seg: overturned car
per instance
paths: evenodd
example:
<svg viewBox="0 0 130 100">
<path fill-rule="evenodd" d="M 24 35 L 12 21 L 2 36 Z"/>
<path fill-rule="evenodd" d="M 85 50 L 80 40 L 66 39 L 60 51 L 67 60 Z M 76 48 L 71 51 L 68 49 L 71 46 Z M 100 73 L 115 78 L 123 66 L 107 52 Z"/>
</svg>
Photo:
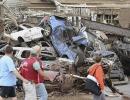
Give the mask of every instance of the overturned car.
<svg viewBox="0 0 130 100">
<path fill-rule="evenodd" d="M 16 27 L 17 28 L 10 33 L 11 34 L 4 33 L 4 36 L 10 38 L 11 40 L 18 41 L 20 43 L 25 42 L 29 42 L 41 39 L 42 38 L 43 38 L 44 29 L 40 27 L 33 27 L 25 25 L 20 24 L 20 25 Z"/>
<path fill-rule="evenodd" d="M 90 45 L 90 41 L 86 38 L 84 34 L 83 34 L 85 30 L 83 31 L 81 31 L 77 32 L 73 26 L 72 26 L 70 22 L 69 22 L 64 18 L 63 18 L 56 16 L 50 16 L 52 17 L 44 18 L 43 19 L 39 25 L 41 27 L 46 28 L 44 29 L 50 31 L 50 33 L 48 34 L 44 34 L 44 36 L 45 36 L 50 39 L 50 40 L 57 52 L 60 57 L 67 58 L 74 61 L 75 65 L 81 66 L 84 62 L 85 57 L 84 52 L 81 48 L 80 45 L 88 46 Z"/>
</svg>

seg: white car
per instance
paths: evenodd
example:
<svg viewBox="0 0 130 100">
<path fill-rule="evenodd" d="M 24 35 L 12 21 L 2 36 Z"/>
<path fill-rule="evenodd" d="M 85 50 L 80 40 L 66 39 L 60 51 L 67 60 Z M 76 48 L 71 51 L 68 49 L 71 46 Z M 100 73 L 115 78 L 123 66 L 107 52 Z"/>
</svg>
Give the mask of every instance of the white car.
<svg viewBox="0 0 130 100">
<path fill-rule="evenodd" d="M 26 54 L 32 50 L 32 48 L 26 47 L 13 47 L 14 52 L 14 56 L 20 60 L 24 60 L 26 57 L 27 59 Z M 41 55 L 41 56 L 43 60 L 47 60 L 48 56 L 50 60 L 51 57 L 52 59 L 56 58 L 56 56 L 55 52 L 53 52 L 47 48 L 43 47 L 42 46 Z"/>
<path fill-rule="evenodd" d="M 32 27 L 34 28 L 23 26 L 25 25 L 19 25 L 19 28 L 18 26 L 17 30 L 12 31 L 12 33 L 10 34 L 6 34 L 5 32 L 4 36 L 7 37 L 11 38 L 13 40 L 21 42 L 29 42 L 33 40 L 36 40 L 44 37 L 43 36 L 44 29 L 40 27 Z"/>
<path fill-rule="evenodd" d="M 17 59 L 15 61 L 16 66 L 20 67 L 19 66 L 19 65 L 21 62 L 22 61 L 26 58 L 27 58 L 27 54 L 28 56 L 27 52 L 28 54 L 32 49 L 33 48 L 25 47 L 13 47 L 14 52 L 13 53 L 15 58 L 13 59 Z M 54 63 L 55 59 L 56 61 L 56 56 L 54 52 L 51 52 L 46 49 L 45 50 L 43 46 L 41 53 L 40 58 L 41 56 L 41 59 L 44 63 L 45 64 L 45 68 L 48 68 L 49 65 L 53 63 Z"/>
<path fill-rule="evenodd" d="M 24 60 L 26 57 L 27 59 L 26 55 L 28 51 L 29 53 L 32 49 L 33 48 L 25 47 L 13 47 L 13 50 L 14 56 L 20 60 Z"/>
</svg>

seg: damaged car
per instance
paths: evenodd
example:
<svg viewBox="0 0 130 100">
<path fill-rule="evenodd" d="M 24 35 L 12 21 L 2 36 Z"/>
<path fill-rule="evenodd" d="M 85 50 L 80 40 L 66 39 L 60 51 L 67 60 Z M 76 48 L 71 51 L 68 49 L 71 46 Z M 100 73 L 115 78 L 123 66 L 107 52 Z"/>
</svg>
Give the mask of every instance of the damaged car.
<svg viewBox="0 0 130 100">
<path fill-rule="evenodd" d="M 78 44 L 85 45 L 83 46 L 87 46 L 89 45 L 89 41 L 88 40 L 84 35 L 85 34 L 81 34 L 86 30 L 77 32 L 74 27 L 73 27 L 69 21 L 64 18 L 57 16 L 52 16 L 44 18 L 43 19 L 39 25 L 39 26 L 43 28 L 48 28 L 44 30 L 47 30 L 51 32 L 47 34 L 45 34 L 43 35 L 50 39 L 51 42 L 57 52 L 60 57 L 67 58 L 74 61 L 75 63 L 75 65 L 79 65 L 83 63 L 84 63 L 85 56 L 83 51 Z"/>
<path fill-rule="evenodd" d="M 115 40 L 113 43 L 113 49 L 117 54 L 118 55 L 120 60 L 123 65 L 123 70 L 124 68 L 125 73 L 129 75 L 130 73 L 130 66 L 129 68 L 130 64 L 130 39 L 125 37 L 123 40 L 124 41 L 119 40 Z"/>
<path fill-rule="evenodd" d="M 25 42 L 30 42 L 34 40 L 37 40 L 43 38 L 43 35 L 44 29 L 40 27 L 33 27 L 25 25 L 20 25 L 15 29 L 17 30 L 14 30 L 9 34 L 4 33 L 4 36 L 7 37 L 11 38 L 12 40 L 17 41 L 20 43 Z"/>
</svg>

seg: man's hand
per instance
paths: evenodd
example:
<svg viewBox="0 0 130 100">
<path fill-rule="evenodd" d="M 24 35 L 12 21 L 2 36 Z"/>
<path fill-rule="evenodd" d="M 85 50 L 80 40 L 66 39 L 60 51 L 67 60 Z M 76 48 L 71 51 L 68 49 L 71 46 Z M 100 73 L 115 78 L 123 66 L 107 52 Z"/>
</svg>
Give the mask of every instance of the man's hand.
<svg viewBox="0 0 130 100">
<path fill-rule="evenodd" d="M 29 83 L 28 79 L 27 81 L 23 76 L 21 76 L 17 70 L 14 70 L 13 72 L 16 76 L 17 77 L 25 83 Z"/>
</svg>

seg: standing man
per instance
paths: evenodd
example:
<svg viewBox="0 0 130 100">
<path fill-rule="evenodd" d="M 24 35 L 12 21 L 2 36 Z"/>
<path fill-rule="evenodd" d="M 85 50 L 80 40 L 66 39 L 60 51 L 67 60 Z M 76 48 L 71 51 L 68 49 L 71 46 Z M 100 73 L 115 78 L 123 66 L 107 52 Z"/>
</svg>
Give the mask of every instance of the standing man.
<svg viewBox="0 0 130 100">
<path fill-rule="evenodd" d="M 4 100 L 4 98 L 11 98 L 13 100 L 17 100 L 15 89 L 16 81 L 16 77 L 17 77 L 23 81 L 24 83 L 28 83 L 28 81 L 21 76 L 18 72 L 15 67 L 15 65 L 11 57 L 12 57 L 13 53 L 13 48 L 11 46 L 7 46 L 5 49 L 5 54 L 0 60 L 0 100 Z"/>
<path fill-rule="evenodd" d="M 43 83 L 44 82 L 43 79 L 44 75 L 43 68 L 42 69 L 43 65 L 40 59 L 39 60 L 39 55 L 41 51 L 41 47 L 39 46 L 35 46 L 34 48 L 33 46 L 31 53 L 30 57 L 29 57 L 22 62 L 20 70 L 22 76 L 31 82 L 27 85 L 28 84 L 23 84 L 23 85 L 25 92 L 25 100 L 37 100 L 37 95 L 39 98 L 39 100 L 47 100 L 48 96 L 45 86 Z"/>
<path fill-rule="evenodd" d="M 92 65 L 88 70 L 88 74 L 95 77 L 97 82 L 99 85 L 100 91 L 101 89 L 101 94 L 99 96 L 94 94 L 93 100 L 106 100 L 105 97 L 104 91 L 105 87 L 104 83 L 105 75 L 104 77 L 103 66 L 102 68 L 103 65 L 101 63 L 101 57 L 99 56 L 97 56 L 94 58 L 95 64 Z"/>
</svg>

